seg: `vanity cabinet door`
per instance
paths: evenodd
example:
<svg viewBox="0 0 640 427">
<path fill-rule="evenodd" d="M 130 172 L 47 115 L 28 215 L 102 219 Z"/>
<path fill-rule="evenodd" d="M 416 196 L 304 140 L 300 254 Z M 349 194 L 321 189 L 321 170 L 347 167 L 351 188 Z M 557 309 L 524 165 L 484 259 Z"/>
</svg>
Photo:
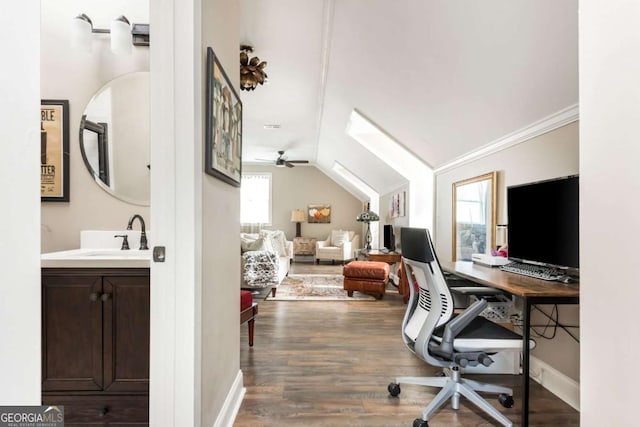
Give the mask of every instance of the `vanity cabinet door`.
<svg viewBox="0 0 640 427">
<path fill-rule="evenodd" d="M 102 323 L 103 307 L 100 298 L 102 286 L 102 276 L 42 276 L 42 391 L 98 391 L 103 389 L 102 344 Z"/>
<path fill-rule="evenodd" d="M 104 340 L 104 390 L 111 392 L 148 392 L 149 384 L 149 348 L 150 326 L 150 296 L 149 277 L 129 277 L 107 276 L 103 278 Z"/>
</svg>

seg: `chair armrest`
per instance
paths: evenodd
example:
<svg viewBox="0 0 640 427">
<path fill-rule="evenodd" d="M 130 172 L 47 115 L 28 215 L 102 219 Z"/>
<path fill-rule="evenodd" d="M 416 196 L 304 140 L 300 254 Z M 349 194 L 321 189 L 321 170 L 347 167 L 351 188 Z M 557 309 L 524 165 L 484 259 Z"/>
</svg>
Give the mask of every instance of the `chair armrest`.
<svg viewBox="0 0 640 427">
<path fill-rule="evenodd" d="M 479 299 L 459 315 L 445 325 L 444 331 L 440 345 L 435 346 L 429 349 L 434 353 L 451 360 L 454 352 L 453 343 L 456 336 L 473 320 L 480 315 L 489 303 L 483 299 Z"/>
<path fill-rule="evenodd" d="M 359 235 L 357 234 L 355 234 L 353 239 L 351 241 L 351 246 L 353 250 L 358 249 L 360 248 L 360 244 Z"/>
<path fill-rule="evenodd" d="M 316 244 L 316 249 L 322 248 L 328 246 L 329 246 L 330 239 L 326 239 L 328 240 L 321 241 L 317 241 Z"/>
<path fill-rule="evenodd" d="M 286 241 L 286 245 L 290 260 L 291 258 L 292 260 L 294 255 L 293 248 L 293 241 Z"/>
<path fill-rule="evenodd" d="M 350 259 L 352 256 L 353 251 L 352 248 L 352 243 L 350 242 L 344 242 L 342 246 L 342 254 L 343 259 Z"/>
<path fill-rule="evenodd" d="M 485 296 L 483 295 L 489 296 L 498 295 L 504 294 L 504 291 L 495 288 L 485 287 L 470 287 L 465 286 L 463 287 L 449 287 L 450 292 L 464 295 Z"/>
</svg>

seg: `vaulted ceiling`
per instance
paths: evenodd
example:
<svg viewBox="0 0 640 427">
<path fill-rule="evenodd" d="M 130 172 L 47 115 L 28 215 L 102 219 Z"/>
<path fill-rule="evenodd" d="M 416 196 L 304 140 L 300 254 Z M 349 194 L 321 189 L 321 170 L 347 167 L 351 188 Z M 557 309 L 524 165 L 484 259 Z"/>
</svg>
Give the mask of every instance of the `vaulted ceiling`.
<svg viewBox="0 0 640 427">
<path fill-rule="evenodd" d="M 578 0 L 241 0 L 241 42 L 254 46 L 254 54 L 267 62 L 268 82 L 254 91 L 241 93 L 244 109 L 243 159 L 247 162 L 277 158 L 277 150 L 285 150 L 289 159 L 308 159 L 329 174 L 336 160 L 382 194 L 392 191 L 404 183 L 404 179 L 345 133 L 351 110 L 357 109 L 430 166 L 437 167 L 578 102 Z M 281 129 L 267 130 L 263 125 L 279 124 Z"/>
</svg>

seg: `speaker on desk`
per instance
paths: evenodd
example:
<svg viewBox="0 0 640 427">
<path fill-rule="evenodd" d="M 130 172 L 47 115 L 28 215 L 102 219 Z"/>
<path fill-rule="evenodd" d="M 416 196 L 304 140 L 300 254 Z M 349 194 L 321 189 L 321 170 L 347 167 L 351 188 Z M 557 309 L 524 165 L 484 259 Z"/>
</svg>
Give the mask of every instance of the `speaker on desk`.
<svg viewBox="0 0 640 427">
<path fill-rule="evenodd" d="M 385 224 L 387 225 L 384 225 L 383 238 L 383 243 L 384 247 L 391 251 L 395 251 L 395 237 L 393 229 L 393 226 L 389 224 Z"/>
</svg>

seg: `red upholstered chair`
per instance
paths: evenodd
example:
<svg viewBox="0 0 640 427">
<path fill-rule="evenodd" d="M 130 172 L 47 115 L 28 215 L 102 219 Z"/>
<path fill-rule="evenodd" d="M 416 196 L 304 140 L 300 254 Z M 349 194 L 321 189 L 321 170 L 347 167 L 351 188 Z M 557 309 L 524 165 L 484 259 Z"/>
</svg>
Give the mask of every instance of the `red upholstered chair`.
<svg viewBox="0 0 640 427">
<path fill-rule="evenodd" d="M 249 346 L 252 347 L 253 345 L 254 329 L 254 325 L 255 317 L 258 312 L 258 304 L 253 302 L 252 294 L 251 291 L 241 290 L 240 313 L 240 325 L 248 321 Z"/>
</svg>

